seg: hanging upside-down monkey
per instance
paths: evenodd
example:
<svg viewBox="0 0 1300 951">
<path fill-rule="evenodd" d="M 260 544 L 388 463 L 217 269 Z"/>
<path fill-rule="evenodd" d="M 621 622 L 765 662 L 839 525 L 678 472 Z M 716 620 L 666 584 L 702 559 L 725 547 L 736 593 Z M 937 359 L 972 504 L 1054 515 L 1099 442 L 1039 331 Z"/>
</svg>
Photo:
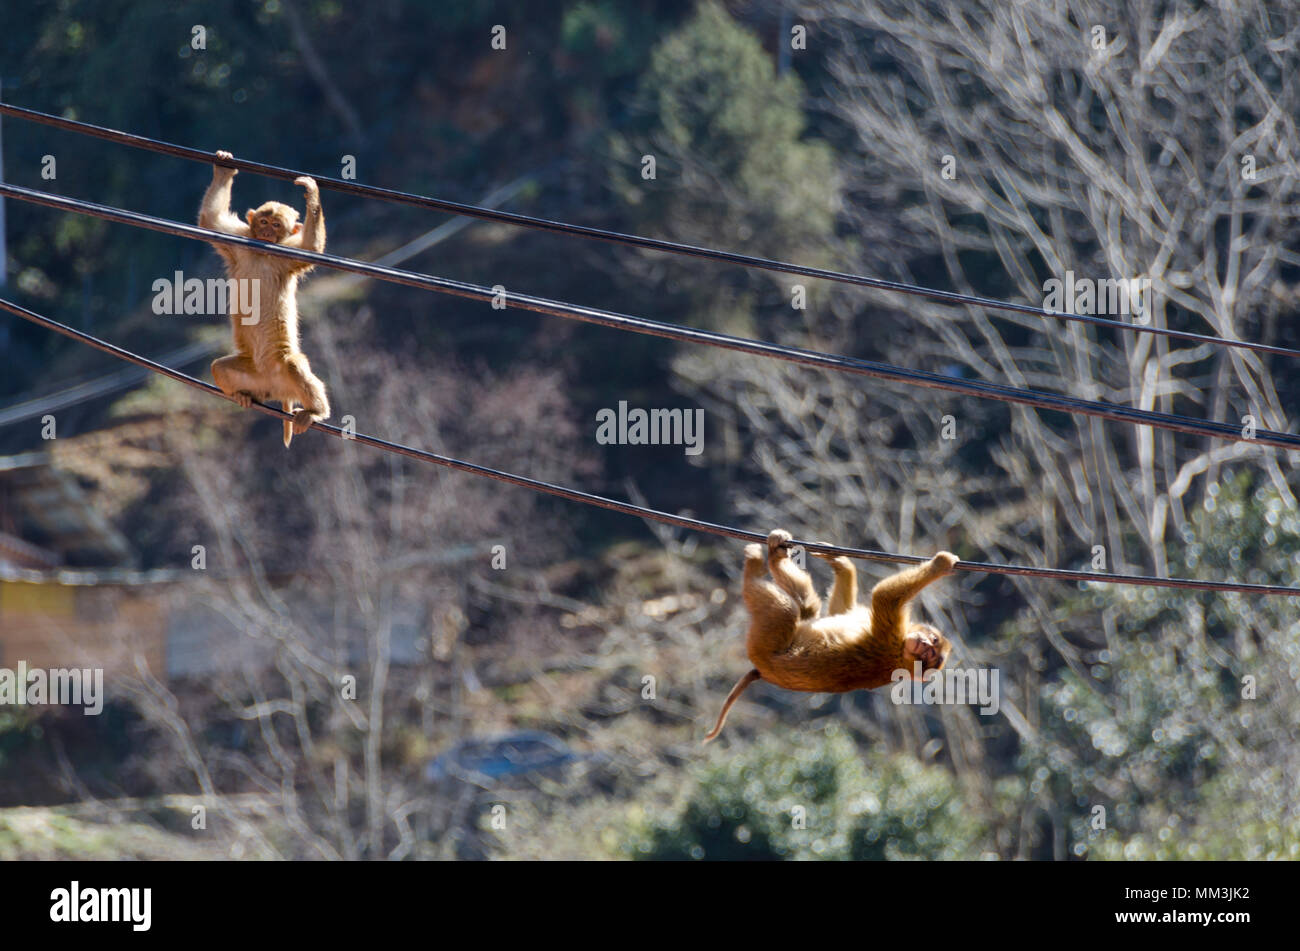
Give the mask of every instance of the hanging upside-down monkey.
<svg viewBox="0 0 1300 951">
<path fill-rule="evenodd" d="M 790 533 L 779 529 L 769 533 L 766 553 L 761 545 L 751 544 L 744 550 L 743 597 L 751 617 L 746 650 L 755 668 L 743 676 L 729 693 L 713 730 L 703 739 L 706 743 L 719 735 L 732 705 L 748 686 L 759 678 L 789 690 L 837 693 L 889 684 L 898 669 L 913 675 L 918 662 L 923 674 L 942 668 L 951 650 L 951 642 L 935 628 L 909 620 L 909 603 L 927 585 L 952 572 L 958 557 L 942 550 L 928 562 L 882 580 L 872 589 L 870 607 L 857 604 L 857 575 L 850 558 L 818 555 L 830 561 L 835 574 L 826 617 L 819 617 L 822 605 L 808 573 L 791 561 L 784 546 L 792 539 Z M 765 562 L 772 580 L 762 578 Z"/>
<path fill-rule="evenodd" d="M 257 294 L 231 293 L 230 317 L 236 353 L 214 360 L 211 371 L 216 385 L 245 409 L 254 401 L 278 400 L 294 420 L 284 420 L 283 441 L 287 448 L 294 434 L 302 434 L 313 422 L 329 418 L 330 410 L 323 383 L 312 372 L 305 356 L 299 350 L 296 286 L 299 278 L 314 267 L 307 263 L 214 242 L 232 280 L 256 282 Z M 305 175 L 294 181 L 306 190 L 305 218 L 299 223 L 297 210 L 276 201 L 246 212 L 246 223 L 230 212 L 231 188 L 236 169 L 213 164 L 213 179 L 203 198 L 198 220 L 200 226 L 229 234 L 322 253 L 325 246 L 325 228 L 317 183 Z M 217 159 L 231 160 L 231 153 L 220 151 Z"/>
</svg>

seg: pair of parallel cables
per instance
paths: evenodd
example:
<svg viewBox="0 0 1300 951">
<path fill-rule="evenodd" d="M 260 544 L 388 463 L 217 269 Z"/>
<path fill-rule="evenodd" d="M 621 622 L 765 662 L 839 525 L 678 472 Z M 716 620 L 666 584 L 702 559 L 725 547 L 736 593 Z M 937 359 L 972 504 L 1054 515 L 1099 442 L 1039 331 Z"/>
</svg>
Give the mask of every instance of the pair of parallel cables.
<svg viewBox="0 0 1300 951">
<path fill-rule="evenodd" d="M 333 255 L 275 245 L 111 207 L 0 183 L 0 196 L 201 241 L 236 246 L 446 294 L 487 302 L 504 299 L 505 305 L 602 326 L 738 351 L 790 362 L 1006 402 L 1211 437 L 1300 450 L 1300 435 L 1259 429 L 1250 435 L 1235 425 L 1137 409 L 993 383 L 975 381 L 687 327 L 495 289 Z M 1057 313 L 1023 305 L 577 225 L 442 200 L 337 179 L 314 177 L 322 188 L 455 214 L 773 271 L 907 293 L 948 302 L 1000 309 L 1279 355 L 1300 356 L 1296 350 L 1084 315 Z M 747 541 L 763 541 L 762 534 L 651 509 L 482 466 L 317 422 L 311 428 L 391 452 L 575 501 L 679 527 Z M 1067 580 L 1262 594 L 1300 595 L 1300 587 L 1176 579 L 961 561 L 958 570 Z M 0 103 L 0 113 L 151 151 L 207 164 L 219 164 L 290 181 L 305 173 L 237 159 L 218 162 L 211 153 Z M 1 299 L 0 309 L 136 365 L 221 397 L 225 395 L 213 386 Z M 922 557 L 796 541 L 808 550 L 879 562 L 914 564 L 926 561 Z M 261 412 L 288 419 L 283 411 L 254 403 Z"/>
</svg>

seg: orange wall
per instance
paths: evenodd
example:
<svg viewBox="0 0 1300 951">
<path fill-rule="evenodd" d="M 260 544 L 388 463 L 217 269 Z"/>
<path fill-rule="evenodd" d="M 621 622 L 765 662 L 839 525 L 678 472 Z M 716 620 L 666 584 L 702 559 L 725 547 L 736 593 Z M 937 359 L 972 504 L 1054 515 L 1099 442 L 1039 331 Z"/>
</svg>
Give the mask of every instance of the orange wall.
<svg viewBox="0 0 1300 951">
<path fill-rule="evenodd" d="M 114 671 L 135 673 L 137 656 L 141 656 L 155 676 L 165 678 L 167 618 L 162 585 L 130 587 L 64 585 L 60 584 L 0 581 L 0 667 L 14 669 L 19 661 L 26 661 L 29 667 L 50 668 L 82 667 L 103 668 L 110 679 Z"/>
</svg>

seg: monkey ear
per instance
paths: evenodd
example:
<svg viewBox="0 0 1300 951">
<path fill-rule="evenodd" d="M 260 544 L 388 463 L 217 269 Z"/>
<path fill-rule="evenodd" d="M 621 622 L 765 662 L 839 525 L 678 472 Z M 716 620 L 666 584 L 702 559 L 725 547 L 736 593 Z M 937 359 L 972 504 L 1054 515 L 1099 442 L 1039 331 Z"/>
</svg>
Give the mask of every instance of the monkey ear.
<svg viewBox="0 0 1300 951">
<path fill-rule="evenodd" d="M 302 229 L 302 224 L 297 222 L 294 226 L 290 234 L 298 234 Z"/>
<path fill-rule="evenodd" d="M 255 212 L 253 209 L 248 209 L 245 216 L 248 223 L 251 226 L 253 223 Z"/>
</svg>

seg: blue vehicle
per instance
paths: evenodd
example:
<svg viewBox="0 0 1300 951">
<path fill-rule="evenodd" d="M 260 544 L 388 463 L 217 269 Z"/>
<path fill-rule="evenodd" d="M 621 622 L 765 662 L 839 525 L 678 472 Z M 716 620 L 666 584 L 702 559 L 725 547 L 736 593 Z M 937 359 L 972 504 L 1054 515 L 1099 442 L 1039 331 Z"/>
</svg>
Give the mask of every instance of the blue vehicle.
<svg viewBox="0 0 1300 951">
<path fill-rule="evenodd" d="M 430 783 L 452 778 L 465 780 L 480 785 L 489 785 L 495 780 L 564 766 L 580 758 L 558 738 L 542 731 L 520 731 L 487 738 L 465 739 L 430 762 L 424 772 Z"/>
</svg>

